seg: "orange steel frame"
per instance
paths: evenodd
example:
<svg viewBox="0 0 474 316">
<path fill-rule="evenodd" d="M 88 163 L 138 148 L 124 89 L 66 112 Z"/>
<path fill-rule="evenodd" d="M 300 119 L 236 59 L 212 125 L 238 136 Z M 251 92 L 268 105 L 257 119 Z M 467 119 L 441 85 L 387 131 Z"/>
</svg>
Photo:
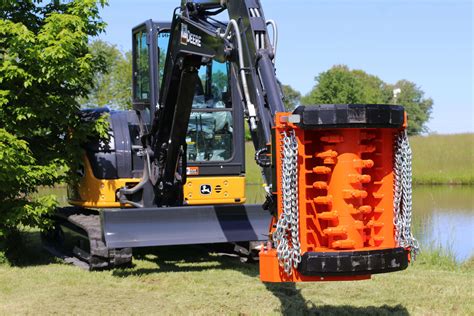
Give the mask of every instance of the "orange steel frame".
<svg viewBox="0 0 474 316">
<path fill-rule="evenodd" d="M 299 214 L 299 231 L 302 255 L 306 252 L 328 252 L 365 251 L 395 248 L 393 216 L 393 147 L 395 138 L 399 130 L 392 128 L 344 128 L 303 130 L 288 121 L 289 113 L 277 113 L 276 117 L 274 146 L 277 146 L 275 161 L 277 182 L 275 190 L 278 197 L 278 219 L 282 211 L 281 178 L 281 165 L 282 159 L 279 148 L 283 131 L 294 130 L 298 142 Z M 262 281 L 274 282 L 329 281 L 370 279 L 370 275 L 343 276 L 304 276 L 294 267 L 291 275 L 287 275 L 279 264 L 276 252 L 270 242 L 260 253 L 260 276 Z M 275 230 L 277 218 L 273 218 L 270 230 L 270 237 Z"/>
</svg>

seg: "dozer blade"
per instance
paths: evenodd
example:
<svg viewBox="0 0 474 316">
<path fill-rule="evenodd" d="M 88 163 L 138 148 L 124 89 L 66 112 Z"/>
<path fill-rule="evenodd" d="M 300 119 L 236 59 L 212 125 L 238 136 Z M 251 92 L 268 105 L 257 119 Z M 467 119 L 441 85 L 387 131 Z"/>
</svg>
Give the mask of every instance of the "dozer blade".
<svg viewBox="0 0 474 316">
<path fill-rule="evenodd" d="M 268 231 L 271 219 L 269 212 L 262 209 L 262 205 L 217 205 L 213 206 L 191 206 L 156 208 L 102 210 L 101 219 L 106 244 L 108 248 L 119 248 L 173 245 L 218 243 L 252 241 L 266 241 L 268 237 Z"/>
</svg>

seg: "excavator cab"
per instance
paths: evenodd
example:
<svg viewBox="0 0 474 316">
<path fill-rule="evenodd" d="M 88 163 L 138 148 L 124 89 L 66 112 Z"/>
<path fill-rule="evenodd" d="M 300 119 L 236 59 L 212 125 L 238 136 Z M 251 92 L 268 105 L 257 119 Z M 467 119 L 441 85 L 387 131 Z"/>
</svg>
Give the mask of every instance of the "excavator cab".
<svg viewBox="0 0 474 316">
<path fill-rule="evenodd" d="M 184 196 L 185 204 L 191 205 L 214 204 L 240 204 L 245 202 L 245 169 L 244 124 L 242 108 L 234 105 L 240 102 L 232 92 L 232 86 L 236 84 L 230 75 L 230 68 L 228 63 L 209 59 L 206 65 L 201 66 L 198 73 L 199 79 L 194 90 L 194 94 L 186 139 L 186 175 L 187 180 L 184 189 Z M 133 76 L 133 106 L 135 110 L 144 110 L 150 112 L 149 118 L 155 117 L 155 112 L 160 106 L 160 89 L 163 82 L 164 69 L 168 50 L 171 28 L 170 23 L 160 23 L 149 20 L 134 28 L 132 32 Z"/>
<path fill-rule="evenodd" d="M 109 144 L 102 147 L 97 139 L 86 145 L 82 177 L 79 183 L 71 185 L 69 191 L 69 202 L 75 206 L 96 207 L 112 207 L 131 206 L 120 204 L 116 192 L 123 186 L 133 187 L 138 184 L 142 175 L 143 165 L 143 157 L 140 152 L 140 135 L 137 112 L 141 111 L 145 127 L 150 130 L 155 112 L 160 102 L 159 95 L 170 34 L 170 23 L 159 23 L 147 20 L 132 30 L 133 111 L 87 110 L 88 115 L 95 111 L 95 116 L 105 112 L 109 113 L 112 137 Z M 245 157 L 243 113 L 241 107 L 233 106 L 231 86 L 236 84 L 232 81 L 228 63 L 210 59 L 206 65 L 200 67 L 198 74 L 200 80 L 196 85 L 186 139 L 187 151 L 186 184 L 184 188 L 184 203 L 190 205 L 217 204 L 245 204 Z"/>
</svg>

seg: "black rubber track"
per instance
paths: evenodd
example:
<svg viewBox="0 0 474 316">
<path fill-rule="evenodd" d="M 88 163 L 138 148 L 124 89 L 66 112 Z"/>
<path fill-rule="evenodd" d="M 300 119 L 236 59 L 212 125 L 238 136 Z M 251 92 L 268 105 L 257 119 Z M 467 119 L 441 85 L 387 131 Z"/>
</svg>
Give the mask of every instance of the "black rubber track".
<svg viewBox="0 0 474 316">
<path fill-rule="evenodd" d="M 58 209 L 53 217 L 55 222 L 56 232 L 62 226 L 75 231 L 89 241 L 89 249 L 80 249 L 79 244 L 72 249 L 64 249 L 63 245 L 64 243 L 58 233 L 48 233 L 44 235 L 44 239 L 48 246 L 52 247 L 56 250 L 68 254 L 72 254 L 88 264 L 89 270 L 96 270 L 111 269 L 121 267 L 130 266 L 132 261 L 132 248 L 108 249 L 104 241 L 102 227 L 100 220 L 100 214 L 96 211 L 81 208 L 69 207 Z"/>
</svg>

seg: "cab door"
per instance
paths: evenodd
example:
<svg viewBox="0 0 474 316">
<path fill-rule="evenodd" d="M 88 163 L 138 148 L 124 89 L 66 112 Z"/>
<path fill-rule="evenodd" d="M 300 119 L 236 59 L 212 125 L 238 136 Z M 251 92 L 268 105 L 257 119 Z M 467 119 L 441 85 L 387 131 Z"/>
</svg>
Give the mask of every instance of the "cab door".
<svg viewBox="0 0 474 316">
<path fill-rule="evenodd" d="M 184 196 L 187 204 L 206 204 L 243 203 L 245 199 L 245 164 L 243 116 L 243 111 L 240 105 L 240 100 L 231 87 L 235 87 L 237 81 L 230 75 L 230 68 L 228 64 L 210 60 L 208 64 L 201 66 L 199 70 L 200 81 L 196 87 L 192 110 L 186 139 L 187 147 L 187 181 L 184 187 Z M 148 20 L 134 28 L 132 32 L 133 88 L 133 108 L 141 113 L 148 129 L 159 105 L 160 90 L 170 37 L 170 23 L 160 23 Z"/>
<path fill-rule="evenodd" d="M 160 28 L 158 23 L 148 20 L 132 29 L 132 76 L 133 106 L 134 110 L 148 112 L 149 116 L 149 120 L 153 117 L 159 101 L 159 57 L 158 37 Z M 148 121 L 149 125 L 152 122 Z"/>
</svg>

